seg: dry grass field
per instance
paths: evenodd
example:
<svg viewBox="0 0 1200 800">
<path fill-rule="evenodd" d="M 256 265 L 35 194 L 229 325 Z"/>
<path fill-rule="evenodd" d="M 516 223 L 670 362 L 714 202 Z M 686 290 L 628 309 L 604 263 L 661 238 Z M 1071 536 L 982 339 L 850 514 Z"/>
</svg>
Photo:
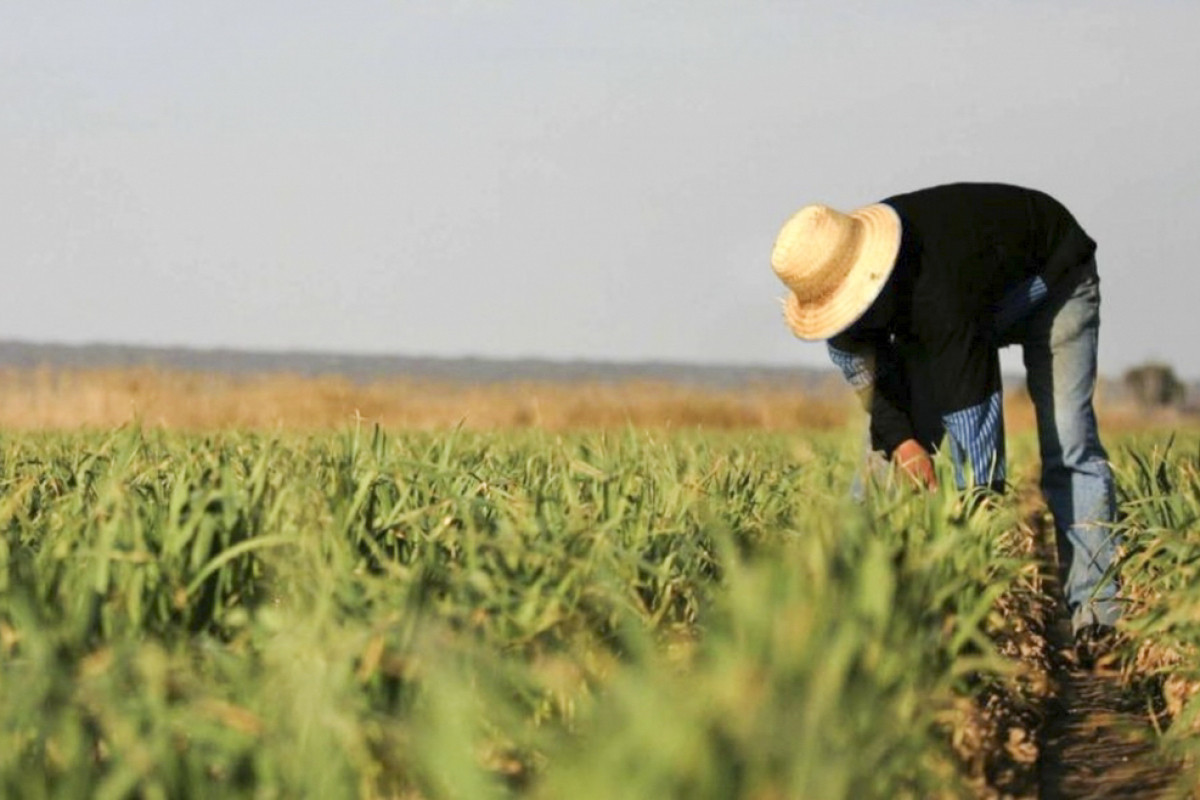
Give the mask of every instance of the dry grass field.
<svg viewBox="0 0 1200 800">
<path fill-rule="evenodd" d="M 13 430 L 109 428 L 137 420 L 144 426 L 186 430 L 255 429 L 313 430 L 343 427 L 361 419 L 387 428 L 436 429 L 458 426 L 479 430 L 534 427 L 555 430 L 628 426 L 660 428 L 767 429 L 828 428 L 843 424 L 855 410 L 848 395 L 836 390 L 815 397 L 793 389 L 751 387 L 735 390 L 700 389 L 655 382 L 600 383 L 528 382 L 469 384 L 398 379 L 361 384 L 341 377 L 306 377 L 284 374 L 242 376 L 148 369 L 58 370 L 45 369 L 0 371 L 0 427 Z"/>
<path fill-rule="evenodd" d="M 619 427 L 734 430 L 834 429 L 860 416 L 859 405 L 835 376 L 818 392 L 761 385 L 724 389 L 645 381 L 606 382 L 522 381 L 471 384 L 411 379 L 358 382 L 339 377 L 310 377 L 281 373 L 240 376 L 142 367 L 118 369 L 0 369 L 0 429 L 17 430 L 107 429 L 136 421 L 145 427 L 195 431 L 244 429 L 325 430 L 364 421 L 392 429 L 436 430 L 459 426 L 475 430 L 535 428 L 557 431 Z M 1132 408 L 1103 403 L 1099 407 L 1107 428 L 1171 427 L 1173 419 L 1150 420 Z M 1032 407 L 1023 392 L 1009 392 L 1005 416 L 1012 433 L 1033 427 Z"/>
<path fill-rule="evenodd" d="M 829 429 L 845 424 L 859 413 L 851 394 L 834 383 L 816 394 L 793 388 L 752 386 L 736 389 L 719 389 L 646 381 L 573 383 L 563 382 L 505 382 L 478 385 L 399 378 L 365 383 L 338 377 L 306 377 L 288 374 L 241 376 L 147 368 L 72 370 L 41 368 L 0 370 L 0 427 L 11 430 L 109 428 L 136 421 L 145 426 L 185 430 L 246 429 L 314 430 L 341 427 L 360 419 L 390 428 L 437 429 L 458 426 L 479 430 L 533 427 L 554 430 L 623 427 L 787 430 L 796 428 Z M 1007 405 L 1010 428 L 1021 430 L 1032 426 L 1032 414 L 1026 397 L 1016 392 Z M 1108 419 L 1127 423 L 1131 415 L 1118 409 L 1105 409 Z"/>
</svg>

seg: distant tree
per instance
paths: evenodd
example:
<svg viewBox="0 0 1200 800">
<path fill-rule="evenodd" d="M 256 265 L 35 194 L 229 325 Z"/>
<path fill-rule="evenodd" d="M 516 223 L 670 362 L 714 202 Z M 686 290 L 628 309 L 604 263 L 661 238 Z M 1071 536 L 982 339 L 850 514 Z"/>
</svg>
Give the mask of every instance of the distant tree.
<svg viewBox="0 0 1200 800">
<path fill-rule="evenodd" d="M 1136 401 L 1141 405 L 1148 408 L 1157 408 L 1177 406 L 1183 403 L 1186 393 L 1186 388 L 1169 365 L 1157 362 L 1150 362 L 1130 369 L 1125 372 L 1123 379 L 1124 384 Z"/>
</svg>

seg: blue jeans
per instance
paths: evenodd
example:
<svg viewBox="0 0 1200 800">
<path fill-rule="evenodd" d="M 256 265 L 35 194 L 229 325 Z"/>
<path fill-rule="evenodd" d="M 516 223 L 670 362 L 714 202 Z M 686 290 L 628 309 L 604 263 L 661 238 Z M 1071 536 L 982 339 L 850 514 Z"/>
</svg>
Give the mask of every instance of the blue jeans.
<svg viewBox="0 0 1200 800">
<path fill-rule="evenodd" d="M 1019 344 L 1022 348 L 1029 392 L 1035 408 L 1042 465 L 1041 488 L 1054 518 L 1062 586 L 1075 630 L 1092 623 L 1113 624 L 1120 615 L 1116 579 L 1111 573 L 1118 543 L 1115 531 L 1115 486 L 1106 451 L 1100 441 L 1093 401 L 1097 372 L 1100 294 L 1094 259 L 1078 267 L 1033 313 L 1004 333 L 1001 344 Z"/>
</svg>

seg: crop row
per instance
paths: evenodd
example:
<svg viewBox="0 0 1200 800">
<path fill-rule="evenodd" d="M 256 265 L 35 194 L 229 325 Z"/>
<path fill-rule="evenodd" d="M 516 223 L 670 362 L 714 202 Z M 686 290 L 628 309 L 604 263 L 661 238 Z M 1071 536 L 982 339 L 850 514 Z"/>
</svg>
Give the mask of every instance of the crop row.
<svg viewBox="0 0 1200 800">
<path fill-rule="evenodd" d="M 1007 625 L 999 600 L 1030 581 L 1030 564 L 1018 556 L 1019 511 L 1011 498 L 980 508 L 948 493 L 927 497 L 886 486 L 861 505 L 847 496 L 857 448 L 850 436 L 651 434 L 442 433 L 389 436 L 375 430 L 302 438 L 239 433 L 205 437 L 123 429 L 110 434 L 19 435 L 0 441 L 0 795 L 28 797 L 505 797 L 956 796 L 983 778 L 954 748 L 963 705 L 1015 673 L 992 643 Z"/>
<path fill-rule="evenodd" d="M 1136 686 L 1150 685 L 1163 702 L 1160 727 L 1170 724 L 1160 742 L 1165 753 L 1187 768 L 1179 778 L 1183 786 L 1200 786 L 1200 720 L 1200 506 L 1200 442 L 1193 436 L 1132 439 L 1116 454 L 1121 513 L 1120 528 L 1127 552 L 1121 567 L 1122 590 L 1131 603 L 1123 625 L 1130 638 L 1124 673 L 1128 682 Z"/>
</svg>

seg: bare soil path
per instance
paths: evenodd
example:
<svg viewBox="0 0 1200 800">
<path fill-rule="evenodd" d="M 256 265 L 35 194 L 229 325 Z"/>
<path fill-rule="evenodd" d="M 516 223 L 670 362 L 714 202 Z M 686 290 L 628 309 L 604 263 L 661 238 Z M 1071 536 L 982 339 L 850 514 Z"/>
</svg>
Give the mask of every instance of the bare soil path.
<svg viewBox="0 0 1200 800">
<path fill-rule="evenodd" d="M 1130 688 L 1113 666 L 1082 667 L 1078 662 L 1057 576 L 1053 527 L 1045 514 L 1038 514 L 1034 526 L 1037 549 L 1044 567 L 1042 587 L 1054 609 L 1044 628 L 1048 647 L 1050 678 L 1039 739 L 1037 770 L 1038 796 L 1044 800 L 1072 800 L 1076 798 L 1162 798 L 1178 796 L 1173 786 L 1178 770 L 1159 756 L 1156 745 L 1156 693 L 1146 688 Z"/>
<path fill-rule="evenodd" d="M 1041 799 L 1048 800 L 1075 798 L 1171 798 L 1175 770 L 1157 756 L 1149 699 L 1123 685 L 1114 669 L 1080 667 L 1074 659 L 1068 621 L 1061 618 L 1053 628 L 1054 694 L 1048 701 L 1039 751 L 1038 776 Z"/>
</svg>

